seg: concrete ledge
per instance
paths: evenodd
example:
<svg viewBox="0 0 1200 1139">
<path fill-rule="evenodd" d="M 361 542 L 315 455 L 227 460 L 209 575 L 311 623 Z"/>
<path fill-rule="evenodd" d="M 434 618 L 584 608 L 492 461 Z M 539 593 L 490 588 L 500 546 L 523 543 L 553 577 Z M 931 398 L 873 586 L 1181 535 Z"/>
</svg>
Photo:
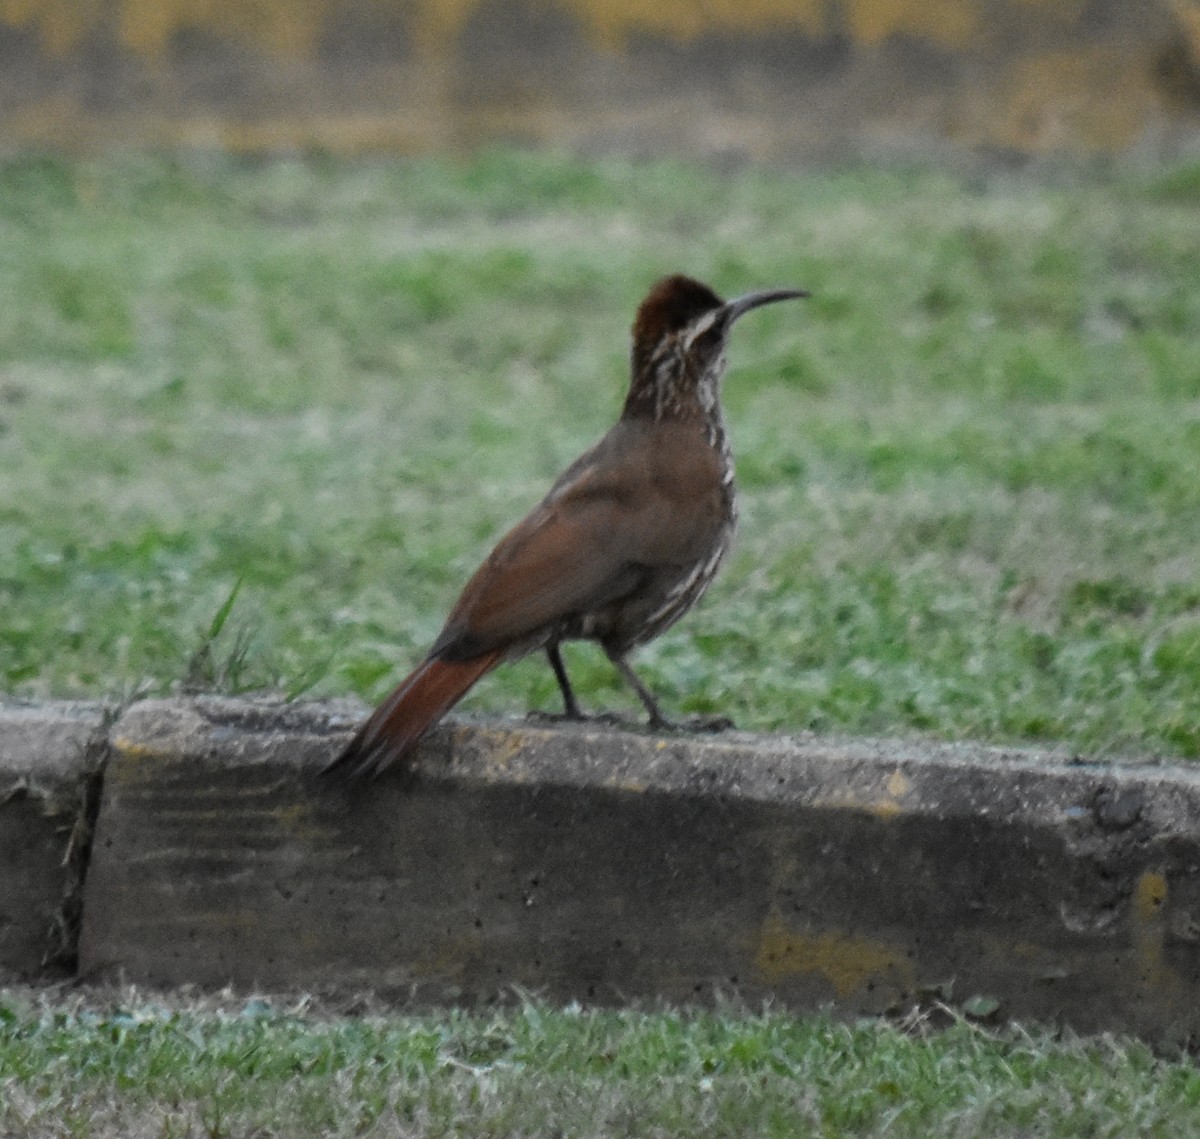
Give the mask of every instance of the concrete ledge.
<svg viewBox="0 0 1200 1139">
<path fill-rule="evenodd" d="M 429 737 L 414 774 L 346 788 L 314 777 L 355 719 L 345 707 L 275 707 L 207 699 L 143 703 L 116 724 L 86 891 L 81 972 L 161 985 L 187 982 L 333 990 L 361 987 L 425 1002 L 486 1002 L 520 986 L 555 999 L 705 1001 L 722 991 L 803 1008 L 829 1005 L 848 1014 L 895 1011 L 932 997 L 999 1016 L 1069 1023 L 1080 1030 L 1129 1030 L 1159 1041 L 1184 1042 L 1200 1037 L 1200 779 L 1191 769 L 1040 763 L 1035 753 L 984 748 L 733 735 L 716 739 L 668 738 L 587 727 L 549 729 L 508 722 L 451 723 Z"/>
<path fill-rule="evenodd" d="M 80 703 L 39 706 L 0 703 L 0 980 L 27 980 L 42 972 L 50 962 L 73 963 L 80 858 L 86 844 L 79 828 L 88 773 L 100 762 L 105 714 L 101 704 Z"/>
<path fill-rule="evenodd" d="M 1200 7 L 1198 0 L 1055 2 L 1051 0 L 816 0 L 707 5 L 618 0 L 338 0 L 166 3 L 161 0 L 21 0 L 0 5 L 0 143 L 10 148 L 213 147 L 281 153 L 446 152 L 498 142 L 544 145 L 590 152 L 789 162 L 919 159 L 1123 156 L 1140 163 L 1194 158 L 1200 135 Z"/>
</svg>

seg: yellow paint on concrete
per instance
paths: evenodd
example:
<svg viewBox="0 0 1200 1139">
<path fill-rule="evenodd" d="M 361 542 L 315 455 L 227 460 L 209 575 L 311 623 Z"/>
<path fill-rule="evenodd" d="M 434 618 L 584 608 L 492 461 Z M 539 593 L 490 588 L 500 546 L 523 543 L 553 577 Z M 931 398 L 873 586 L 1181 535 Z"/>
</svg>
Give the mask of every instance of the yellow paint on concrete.
<svg viewBox="0 0 1200 1139">
<path fill-rule="evenodd" d="M 1158 871 L 1146 871 L 1139 877 L 1134 894 L 1134 903 L 1135 915 L 1139 922 L 1145 924 L 1161 919 L 1164 905 L 1168 895 L 1168 886 L 1165 874 Z"/>
<path fill-rule="evenodd" d="M 876 816 L 885 819 L 890 819 L 902 813 L 904 809 L 904 801 L 912 791 L 912 782 L 900 769 L 896 769 L 889 777 L 885 784 L 886 795 L 875 804 L 872 811 Z"/>
<path fill-rule="evenodd" d="M 1166 905 L 1168 894 L 1168 884 L 1165 874 L 1160 871 L 1146 871 L 1137 879 L 1132 898 L 1132 938 L 1138 966 L 1146 983 L 1157 987 L 1178 985 L 1179 979 L 1164 961 L 1163 951 L 1166 928 Z"/>
<path fill-rule="evenodd" d="M 824 809 L 850 810 L 872 815 L 884 821 L 889 821 L 906 812 L 913 787 L 912 781 L 897 767 L 884 782 L 882 787 L 860 788 L 849 786 L 814 800 L 814 806 Z"/>
<path fill-rule="evenodd" d="M 559 9 L 575 19 L 589 39 L 608 50 L 623 50 L 632 35 L 647 34 L 684 42 L 705 34 L 752 35 L 787 30 L 818 38 L 847 29 L 851 37 L 870 47 L 898 33 L 917 37 L 948 47 L 965 47 L 979 30 L 978 0 L 841 0 L 841 5 L 822 0 L 626 0 L 541 0 L 541 7 Z M 0 0 L 0 24 L 36 28 L 45 51 L 56 56 L 67 54 L 101 31 L 112 12 L 119 44 L 143 57 L 161 60 L 179 32 L 197 29 L 282 56 L 312 59 L 318 54 L 322 35 L 345 5 L 339 0 L 60 0 Z M 424 0 L 402 5 L 399 0 L 379 0 L 380 6 L 410 19 L 418 51 L 440 56 L 450 50 L 484 0 Z"/>
<path fill-rule="evenodd" d="M 190 29 L 201 29 L 219 38 L 233 40 L 283 55 L 309 57 L 316 55 L 321 31 L 331 13 L 341 5 L 335 0 L 137 0 L 0 0 L 0 24 L 35 30 L 46 53 L 58 58 L 76 49 L 101 32 L 112 14 L 118 42 L 131 51 L 153 59 L 162 56 L 175 34 Z M 429 4 L 447 0 L 425 0 Z"/>
<path fill-rule="evenodd" d="M 479 6 L 480 0 L 420 0 L 414 11 L 414 30 L 419 50 L 437 55 L 446 53 L 462 32 L 474 11 Z"/>
<path fill-rule="evenodd" d="M 1148 990 L 1146 1000 L 1171 1002 L 1184 989 L 1184 982 L 1166 960 L 1164 952 L 1168 927 L 1167 904 L 1169 893 L 1168 879 L 1163 871 L 1155 869 L 1143 872 L 1135 882 L 1130 901 L 1129 922 L 1132 962 L 1142 983 Z M 1083 947 L 1044 946 L 1024 940 L 1010 941 L 1002 937 L 986 937 L 985 959 L 1001 963 L 1012 956 L 1038 962 L 1046 979 L 1065 978 L 1090 969 L 1091 950 Z"/>
<path fill-rule="evenodd" d="M 755 967 L 766 981 L 775 982 L 796 975 L 819 975 L 829 983 L 839 998 L 866 990 L 867 983 L 888 976 L 910 990 L 916 982 L 912 963 L 906 954 L 879 941 L 836 932 L 812 934 L 790 928 L 775 909 L 765 919 L 759 932 L 754 954 Z"/>
<path fill-rule="evenodd" d="M 330 0 L 289 0 L 285 3 L 241 0 L 120 0 L 117 19 L 118 39 L 126 47 L 145 56 L 160 57 L 165 53 L 173 36 L 186 29 L 204 29 L 239 42 L 263 48 L 280 56 L 313 57 L 318 46 L 321 32 L 333 5 Z"/>
<path fill-rule="evenodd" d="M 407 153 L 476 145 L 498 138 L 567 145 L 581 131 L 580 113 L 531 73 L 525 86 L 463 105 L 459 73 L 463 32 L 487 4 L 494 14 L 498 0 L 0 0 L 0 27 L 31 35 L 44 57 L 62 61 L 64 75 L 90 68 L 83 51 L 129 55 L 141 63 L 146 97 L 135 97 L 119 83 L 116 110 L 77 97 L 78 82 L 16 94 L 2 124 L 5 143 L 83 148 L 122 145 L 221 147 L 244 153 L 310 147 L 341 154 L 381 151 Z M 900 129 L 942 135 L 965 145 L 1043 154 L 1120 153 L 1187 111 L 1196 87 L 1186 66 L 1182 110 L 1157 66 L 1164 49 L 1181 50 L 1192 67 L 1200 67 L 1200 0 L 1163 0 L 1174 28 L 1157 43 L 1131 25 L 1111 32 L 1087 26 L 1087 0 L 685 0 L 520 0 L 534 13 L 564 18 L 592 50 L 620 54 L 641 36 L 682 43 L 706 36 L 735 43 L 748 37 L 797 35 L 824 42 L 843 36 L 859 57 L 897 36 L 963 53 L 986 65 L 954 91 L 913 91 L 881 107 L 856 78 L 830 78 L 844 87 L 849 117 L 851 135 Z M 235 56 L 235 67 L 256 67 L 271 97 L 244 99 L 226 112 L 190 95 L 175 73 L 174 50 L 182 35 L 194 32 Z M 702 136 L 710 145 L 768 158 L 797 144 L 786 117 L 706 109 Z M 411 42 L 393 58 L 371 57 L 369 82 L 357 88 L 355 64 L 325 58 L 324 45 L 338 30 L 373 20 Z M 586 112 L 586 128 L 622 133 L 635 126 L 621 101 L 599 98 Z M 647 122 L 677 115 L 667 91 L 648 99 Z M 893 69 L 879 68 L 873 91 L 887 94 Z M 785 113 L 795 94 L 784 84 L 762 96 L 783 95 Z M 1015 23 L 1029 32 L 1019 43 L 1003 35 Z M 801 115 L 804 132 L 821 131 L 821 124 Z M 679 145 L 690 148 L 694 136 L 684 131 Z"/>
<path fill-rule="evenodd" d="M 704 3 L 687 0 L 561 0 L 561 4 L 576 18 L 594 43 L 609 50 L 623 50 L 632 34 L 648 34 L 676 41 L 689 41 L 705 33 L 750 35 L 785 29 L 817 37 L 830 33 L 825 0 L 708 0 Z"/>
<path fill-rule="evenodd" d="M 170 760 L 172 754 L 169 750 L 122 736 L 114 736 L 111 741 L 115 759 L 106 766 L 105 780 L 106 785 L 136 792 L 142 785 L 153 781 L 162 765 Z"/>
<path fill-rule="evenodd" d="M 114 749 L 129 759 L 137 760 L 162 758 L 166 753 L 161 749 L 147 744 L 141 743 L 124 736 L 117 735 L 113 737 L 111 742 Z"/>
<path fill-rule="evenodd" d="M 1181 34 L 1188 57 L 1193 67 L 1200 68 L 1200 0 L 1170 0 L 1170 8 L 1174 16 L 1177 28 Z"/>
<path fill-rule="evenodd" d="M 487 766 L 493 773 L 507 773 L 511 766 L 511 761 L 526 746 L 526 735 L 519 730 L 499 729 L 459 728 L 456 734 L 465 738 L 470 737 L 483 743 L 487 750 Z"/>
<path fill-rule="evenodd" d="M 105 7 L 104 0 L 0 0 L 0 22 L 11 27 L 36 30 L 44 51 L 54 57 L 61 57 L 79 46 L 90 30 L 99 23 Z"/>
<path fill-rule="evenodd" d="M 984 127 L 981 132 L 967 131 L 963 141 L 984 142 L 1026 152 L 1052 153 L 1072 150 L 1115 152 L 1134 143 L 1157 105 L 1158 95 L 1146 79 L 1147 59 L 1116 44 L 1035 53 L 1015 59 L 997 88 L 979 90 L 969 116 Z"/>
<path fill-rule="evenodd" d="M 1021 8 L 1034 8 L 1038 10 L 1037 19 L 1047 18 L 1058 24 L 1070 26 L 1078 21 L 1088 6 L 1089 0 L 1011 0 Z"/>
<path fill-rule="evenodd" d="M 844 0 L 845 18 L 851 39 L 867 46 L 876 45 L 894 36 L 905 35 L 926 40 L 946 48 L 966 48 L 979 33 L 980 13 L 976 0 Z"/>
</svg>

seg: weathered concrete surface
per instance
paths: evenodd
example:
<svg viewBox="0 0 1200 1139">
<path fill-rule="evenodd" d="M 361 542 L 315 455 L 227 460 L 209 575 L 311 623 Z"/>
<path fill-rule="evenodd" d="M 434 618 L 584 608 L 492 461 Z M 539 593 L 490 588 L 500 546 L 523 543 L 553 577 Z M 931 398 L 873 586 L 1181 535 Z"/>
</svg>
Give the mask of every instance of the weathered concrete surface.
<svg viewBox="0 0 1200 1139">
<path fill-rule="evenodd" d="M 430 1002 L 487 1000 L 521 986 L 555 999 L 705 1001 L 721 990 L 801 1008 L 830 1004 L 847 1013 L 897 1011 L 924 998 L 999 1001 L 997 1015 L 1065 1022 L 1083 1030 L 1131 1030 L 1161 1041 L 1195 1040 L 1200 1029 L 1200 776 L 1188 769 L 1089 767 L 986 748 L 732 735 L 718 739 L 668 738 L 597 728 L 552 729 L 496 721 L 445 725 L 423 747 L 415 774 L 346 788 L 313 775 L 346 736 L 347 709 L 265 707 L 206 700 L 142 703 L 117 723 L 85 900 L 81 971 L 158 984 L 189 982 L 330 990 L 356 986 Z"/>
<path fill-rule="evenodd" d="M 0 703 L 0 982 L 31 978 L 41 973 L 48 959 L 72 955 L 74 933 L 70 911 L 78 869 L 71 844 L 81 840 L 78 830 L 83 779 L 96 758 L 94 752 L 105 718 L 101 705 L 64 703 L 34 706 Z"/>
<path fill-rule="evenodd" d="M 20 0 L 0 4 L 0 144 L 105 148 L 114 144 L 222 146 L 246 150 L 320 148 L 336 152 L 465 148 L 498 139 L 605 151 L 792 161 L 979 153 L 994 156 L 1128 154 L 1149 161 L 1196 153 L 1200 140 L 1200 0 L 743 0 L 735 4 L 618 0 L 208 0 Z"/>
</svg>

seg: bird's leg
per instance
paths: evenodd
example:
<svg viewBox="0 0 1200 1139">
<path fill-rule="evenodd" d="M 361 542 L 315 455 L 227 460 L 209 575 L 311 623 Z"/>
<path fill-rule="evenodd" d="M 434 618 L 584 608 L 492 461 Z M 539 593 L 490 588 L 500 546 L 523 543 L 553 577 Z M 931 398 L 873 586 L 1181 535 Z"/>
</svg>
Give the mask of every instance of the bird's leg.
<svg viewBox="0 0 1200 1139">
<path fill-rule="evenodd" d="M 686 730 L 708 732 L 718 732 L 733 728 L 733 722 L 728 717 L 718 716 L 703 716 L 690 718 L 681 722 L 672 721 L 664 715 L 654 697 L 642 682 L 622 655 L 609 651 L 609 658 L 625 680 L 632 687 L 647 710 L 649 718 L 648 726 L 656 730 L 669 731 Z"/>
<path fill-rule="evenodd" d="M 620 718 L 610 713 L 585 714 L 580 707 L 574 693 L 563 661 L 558 642 L 552 642 L 546 646 L 546 653 L 562 694 L 564 705 L 564 712 L 560 714 L 535 711 L 529 713 L 527 718 L 540 721 L 589 721 L 617 725 L 621 723 Z"/>
<path fill-rule="evenodd" d="M 562 694 L 564 705 L 564 719 L 581 720 L 585 718 L 579 706 L 570 683 L 560 651 L 558 642 L 552 642 L 545 648 L 551 666 Z"/>
<path fill-rule="evenodd" d="M 575 696 L 563 661 L 558 643 L 552 642 L 546 646 L 546 653 L 563 697 L 564 709 L 563 713 L 530 712 L 527 718 L 538 721 L 597 721 L 607 723 L 617 723 L 616 717 L 606 714 L 587 715 L 581 709 Z"/>
<path fill-rule="evenodd" d="M 663 714 L 654 697 L 637 676 L 624 657 L 613 652 L 608 652 L 609 658 L 625 680 L 632 687 L 647 710 L 650 727 L 665 730 L 675 730 L 678 726 Z"/>
</svg>

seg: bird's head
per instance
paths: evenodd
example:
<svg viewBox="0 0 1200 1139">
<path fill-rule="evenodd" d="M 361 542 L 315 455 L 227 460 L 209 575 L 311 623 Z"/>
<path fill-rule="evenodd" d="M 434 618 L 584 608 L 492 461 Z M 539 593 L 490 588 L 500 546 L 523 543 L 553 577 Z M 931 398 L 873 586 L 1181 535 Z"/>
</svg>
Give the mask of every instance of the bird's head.
<svg viewBox="0 0 1200 1139">
<path fill-rule="evenodd" d="M 780 289 L 756 291 L 726 302 L 704 283 L 682 275 L 672 275 L 657 281 L 639 307 L 633 327 L 632 356 L 632 381 L 625 413 L 651 413 L 657 418 L 681 401 L 698 398 L 705 405 L 713 403 L 725 365 L 724 350 L 731 327 L 739 317 L 754 308 L 777 301 L 809 296 L 804 290 Z"/>
</svg>

